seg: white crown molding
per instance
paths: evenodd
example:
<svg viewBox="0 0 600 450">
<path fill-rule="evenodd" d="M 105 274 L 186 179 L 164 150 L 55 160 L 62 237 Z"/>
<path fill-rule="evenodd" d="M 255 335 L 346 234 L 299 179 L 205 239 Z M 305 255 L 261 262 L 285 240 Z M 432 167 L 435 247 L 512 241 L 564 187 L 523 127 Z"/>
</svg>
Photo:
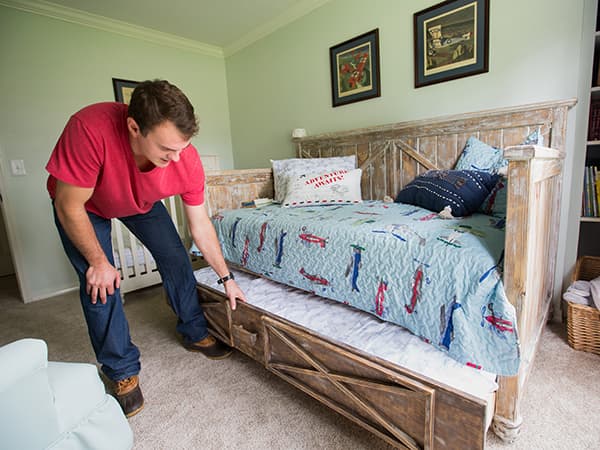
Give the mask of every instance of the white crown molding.
<svg viewBox="0 0 600 450">
<path fill-rule="evenodd" d="M 56 19 L 122 35 L 154 43 L 191 51 L 205 55 L 223 58 L 224 53 L 222 48 L 189 39 L 120 21 L 62 6 L 41 0 L 0 0 L 0 5 L 27 12 L 41 15 Z"/>
<path fill-rule="evenodd" d="M 265 37 L 280 28 L 287 25 L 292 22 L 314 10 L 329 2 L 331 0 L 303 0 L 280 15 L 261 26 L 253 30 L 224 48 L 224 56 L 228 57 L 255 42 Z"/>
</svg>

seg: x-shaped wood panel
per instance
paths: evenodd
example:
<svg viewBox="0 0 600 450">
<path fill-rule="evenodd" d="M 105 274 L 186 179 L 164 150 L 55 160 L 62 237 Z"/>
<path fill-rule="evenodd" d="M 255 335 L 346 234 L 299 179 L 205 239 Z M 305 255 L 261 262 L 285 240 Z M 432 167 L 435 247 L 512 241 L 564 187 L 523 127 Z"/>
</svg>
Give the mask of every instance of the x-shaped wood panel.
<svg viewBox="0 0 600 450">
<path fill-rule="evenodd" d="M 299 342 L 309 342 L 324 347 L 329 352 L 341 354 L 346 358 L 350 352 L 287 325 L 264 317 L 265 333 L 266 367 L 291 384 L 302 390 L 395 446 L 401 445 L 410 449 L 421 449 L 419 443 L 412 437 L 400 428 L 365 397 L 351 388 L 357 388 L 385 392 L 399 401 L 421 400 L 424 404 L 424 427 L 423 448 L 430 449 L 433 439 L 435 391 L 420 383 L 397 374 L 392 374 L 383 367 L 354 354 L 352 360 L 378 371 L 380 375 L 388 375 L 389 383 L 348 374 L 332 371 L 315 355 L 306 350 Z M 280 340 L 291 353 L 310 365 L 310 368 L 300 367 L 293 363 L 273 361 L 269 347 L 275 339 Z M 301 379 L 309 380 L 326 381 L 342 396 L 342 401 L 336 400 L 334 395 L 329 395 L 314 388 L 309 382 Z M 354 413 L 347 405 L 352 406 L 359 414 Z"/>
</svg>

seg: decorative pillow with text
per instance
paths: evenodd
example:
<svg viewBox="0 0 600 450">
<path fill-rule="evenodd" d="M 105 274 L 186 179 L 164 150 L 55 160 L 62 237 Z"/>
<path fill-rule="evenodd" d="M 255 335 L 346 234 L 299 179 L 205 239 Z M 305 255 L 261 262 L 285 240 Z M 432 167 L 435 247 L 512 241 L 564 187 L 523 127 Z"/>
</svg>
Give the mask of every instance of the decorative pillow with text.
<svg viewBox="0 0 600 450">
<path fill-rule="evenodd" d="M 287 193 L 282 203 L 282 207 L 299 207 L 308 206 L 358 203 L 362 202 L 361 191 L 361 179 L 362 169 L 356 169 L 350 170 L 342 169 L 289 176 Z"/>
<path fill-rule="evenodd" d="M 320 158 L 296 158 L 280 160 L 271 160 L 272 165 L 274 182 L 274 200 L 277 202 L 283 202 L 287 192 L 287 182 L 294 176 L 305 174 L 338 170 L 351 170 L 356 168 L 356 155 L 349 156 Z"/>
</svg>

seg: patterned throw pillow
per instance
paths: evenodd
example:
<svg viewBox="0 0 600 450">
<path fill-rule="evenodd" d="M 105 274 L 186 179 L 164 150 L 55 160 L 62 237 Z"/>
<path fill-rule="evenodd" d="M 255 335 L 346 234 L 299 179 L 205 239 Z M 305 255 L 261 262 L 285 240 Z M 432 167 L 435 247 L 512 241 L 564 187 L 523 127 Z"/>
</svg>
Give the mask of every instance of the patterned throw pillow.
<svg viewBox="0 0 600 450">
<path fill-rule="evenodd" d="M 454 168 L 456 170 L 465 170 L 482 171 L 492 173 L 496 173 L 502 167 L 506 165 L 503 157 L 503 153 L 502 149 L 491 146 L 472 136 L 468 140 Z"/>
<path fill-rule="evenodd" d="M 506 217 L 507 211 L 507 191 L 508 179 L 505 177 L 500 177 L 496 185 L 492 190 L 481 206 L 480 211 L 486 214 L 499 217 Z M 538 128 L 527 136 L 521 145 L 544 145 L 544 137 L 542 134 L 540 129 Z M 509 164 L 506 160 L 503 164 Z"/>
<path fill-rule="evenodd" d="M 476 212 L 488 195 L 498 180 L 499 176 L 487 172 L 464 170 L 430 170 L 416 178 L 399 193 L 395 201 L 399 203 L 405 203 L 419 206 L 440 213 L 446 206 L 450 206 L 452 215 L 456 217 L 465 216 Z"/>
<path fill-rule="evenodd" d="M 503 158 L 503 150 L 489 145 L 472 136 L 468 140 L 454 168 L 456 170 L 471 170 L 484 171 L 492 173 L 496 173 L 500 172 L 508 165 L 508 161 Z M 527 136 L 522 144 L 525 145 L 544 145 L 544 138 L 539 128 Z"/>
<path fill-rule="evenodd" d="M 287 182 L 292 176 L 304 174 L 337 170 L 351 170 L 356 168 L 356 155 L 325 158 L 297 158 L 271 161 L 273 170 L 274 184 L 274 200 L 277 202 L 282 202 L 286 196 L 287 190 Z"/>
<path fill-rule="evenodd" d="M 282 203 L 282 207 L 296 207 L 322 205 L 357 203 L 362 202 L 361 191 L 361 169 L 346 170 L 346 169 L 296 175 L 292 175 L 289 180 L 287 193 Z"/>
</svg>

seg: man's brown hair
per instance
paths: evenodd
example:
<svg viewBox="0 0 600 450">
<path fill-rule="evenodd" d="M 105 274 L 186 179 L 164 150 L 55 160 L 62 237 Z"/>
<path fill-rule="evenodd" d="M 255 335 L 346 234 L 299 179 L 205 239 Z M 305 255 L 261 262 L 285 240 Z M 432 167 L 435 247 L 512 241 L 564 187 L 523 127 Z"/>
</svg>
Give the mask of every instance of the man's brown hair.
<svg viewBox="0 0 600 450">
<path fill-rule="evenodd" d="M 137 85 L 131 96 L 128 111 L 128 116 L 133 118 L 140 128 L 140 132 L 144 137 L 155 126 L 170 120 L 186 138 L 190 138 L 198 132 L 198 125 L 193 106 L 183 92 L 174 85 L 165 80 L 148 80 Z"/>
</svg>

